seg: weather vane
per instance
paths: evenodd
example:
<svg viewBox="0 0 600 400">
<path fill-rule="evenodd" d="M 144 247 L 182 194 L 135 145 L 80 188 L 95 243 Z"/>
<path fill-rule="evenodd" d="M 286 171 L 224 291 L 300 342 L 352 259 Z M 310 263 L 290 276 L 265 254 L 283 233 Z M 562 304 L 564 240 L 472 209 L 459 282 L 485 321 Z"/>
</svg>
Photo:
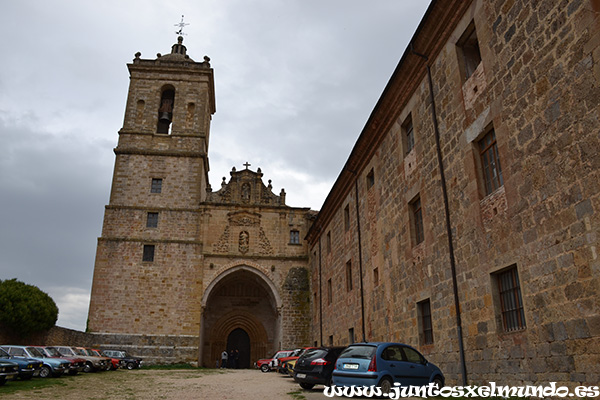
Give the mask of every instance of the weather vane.
<svg viewBox="0 0 600 400">
<path fill-rule="evenodd" d="M 183 28 L 187 25 L 189 25 L 189 23 L 185 23 L 183 22 L 184 18 L 184 15 L 182 15 L 181 22 L 177 24 L 173 25 L 180 28 L 179 30 L 175 32 L 176 34 L 181 35 L 185 35 L 187 34 L 183 33 Z"/>
</svg>

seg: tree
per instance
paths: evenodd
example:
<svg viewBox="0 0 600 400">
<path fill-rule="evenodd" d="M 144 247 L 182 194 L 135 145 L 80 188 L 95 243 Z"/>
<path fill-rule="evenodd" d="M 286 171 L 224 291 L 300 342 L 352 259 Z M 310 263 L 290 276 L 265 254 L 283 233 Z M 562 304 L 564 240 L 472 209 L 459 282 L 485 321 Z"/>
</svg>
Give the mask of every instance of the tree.
<svg viewBox="0 0 600 400">
<path fill-rule="evenodd" d="M 26 335 L 36 332 L 47 330 L 54 326 L 58 317 L 58 308 L 52 298 L 47 294 L 35 286 L 26 284 L 15 279 L 8 280 L 0 280 L 0 324 L 6 328 L 17 334 Z"/>
</svg>

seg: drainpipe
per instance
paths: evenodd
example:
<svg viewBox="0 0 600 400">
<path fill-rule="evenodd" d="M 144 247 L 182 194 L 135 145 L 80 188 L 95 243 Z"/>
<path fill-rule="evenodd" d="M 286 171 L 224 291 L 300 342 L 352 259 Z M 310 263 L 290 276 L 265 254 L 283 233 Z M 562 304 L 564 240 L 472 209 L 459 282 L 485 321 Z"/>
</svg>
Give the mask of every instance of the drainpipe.
<svg viewBox="0 0 600 400">
<path fill-rule="evenodd" d="M 467 375 L 464 350 L 463 342 L 462 325 L 456 271 L 456 266 L 450 217 L 449 204 L 440 142 L 440 136 L 436 111 L 431 70 L 428 61 L 428 57 L 415 51 L 411 42 L 410 47 L 412 53 L 426 60 L 428 78 L 432 115 L 435 136 L 437 156 L 444 203 L 445 217 L 448 241 L 451 270 L 453 287 L 454 301 L 456 312 L 456 321 L 460 360 L 460 365 L 463 385 L 467 386 Z"/>
<path fill-rule="evenodd" d="M 366 342 L 365 314 L 364 296 L 363 273 L 362 254 L 361 231 L 360 223 L 358 182 L 358 176 L 356 172 L 349 170 L 349 172 L 353 173 L 355 177 L 355 198 L 356 210 L 357 228 L 358 250 L 359 267 L 360 285 L 361 318 L 362 338 L 362 342 Z"/>
<path fill-rule="evenodd" d="M 319 244 L 318 248 L 319 254 L 319 320 L 320 346 L 323 346 L 323 330 L 322 307 L 322 264 L 321 241 L 321 235 L 319 235 Z"/>
</svg>

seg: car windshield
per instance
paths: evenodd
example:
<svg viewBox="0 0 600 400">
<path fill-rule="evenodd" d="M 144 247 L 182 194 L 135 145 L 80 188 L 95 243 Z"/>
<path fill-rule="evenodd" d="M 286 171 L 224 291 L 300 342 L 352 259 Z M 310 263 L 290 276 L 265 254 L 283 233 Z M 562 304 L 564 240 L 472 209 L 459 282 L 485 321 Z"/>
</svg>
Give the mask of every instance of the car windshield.
<svg viewBox="0 0 600 400">
<path fill-rule="evenodd" d="M 308 359 L 324 357 L 326 355 L 327 351 L 323 349 L 309 349 L 301 356 L 305 359 Z"/>
<path fill-rule="evenodd" d="M 375 346 L 363 345 L 354 345 L 347 348 L 340 354 L 339 358 L 348 358 L 371 359 L 375 353 L 377 348 Z"/>
<path fill-rule="evenodd" d="M 55 348 L 53 347 L 46 347 L 44 351 L 52 357 L 62 357 L 61 353 Z"/>
<path fill-rule="evenodd" d="M 75 352 L 70 348 L 62 348 L 59 350 L 61 354 L 66 355 L 72 356 L 75 355 L 80 354 Z"/>
<path fill-rule="evenodd" d="M 88 356 L 87 352 L 83 349 L 79 349 L 75 348 L 77 349 L 73 349 L 74 352 L 79 355 Z"/>
<path fill-rule="evenodd" d="M 38 348 L 32 347 L 27 347 L 27 351 L 31 354 L 32 357 L 44 358 L 45 356 Z"/>
</svg>

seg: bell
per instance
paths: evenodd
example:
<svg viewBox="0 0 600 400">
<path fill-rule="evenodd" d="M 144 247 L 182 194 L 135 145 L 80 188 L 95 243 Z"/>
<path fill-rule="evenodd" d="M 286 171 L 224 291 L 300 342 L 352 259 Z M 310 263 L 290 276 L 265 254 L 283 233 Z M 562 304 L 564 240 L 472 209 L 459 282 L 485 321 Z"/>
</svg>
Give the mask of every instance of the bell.
<svg viewBox="0 0 600 400">
<path fill-rule="evenodd" d="M 171 117 L 169 112 L 161 112 L 159 118 L 160 121 L 165 122 L 171 122 Z"/>
</svg>

